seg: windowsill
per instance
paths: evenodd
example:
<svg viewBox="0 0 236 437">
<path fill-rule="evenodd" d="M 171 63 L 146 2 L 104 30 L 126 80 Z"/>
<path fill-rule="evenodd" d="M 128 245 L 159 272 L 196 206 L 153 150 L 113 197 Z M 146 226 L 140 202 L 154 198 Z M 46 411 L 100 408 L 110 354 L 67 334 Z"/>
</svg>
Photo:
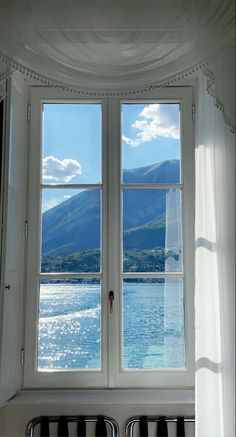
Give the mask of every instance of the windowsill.
<svg viewBox="0 0 236 437">
<path fill-rule="evenodd" d="M 23 390 L 17 393 L 9 402 L 11 405 L 42 404 L 91 404 L 143 404 L 194 404 L 194 389 L 129 389 L 107 389 L 87 390 L 82 390 Z"/>
</svg>

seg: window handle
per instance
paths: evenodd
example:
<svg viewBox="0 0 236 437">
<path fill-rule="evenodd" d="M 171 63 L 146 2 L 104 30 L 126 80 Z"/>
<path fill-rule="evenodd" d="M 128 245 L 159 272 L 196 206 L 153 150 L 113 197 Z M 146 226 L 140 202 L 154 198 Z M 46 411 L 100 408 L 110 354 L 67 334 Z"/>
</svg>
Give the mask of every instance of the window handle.
<svg viewBox="0 0 236 437">
<path fill-rule="evenodd" d="M 113 305 L 114 297 L 114 293 L 111 289 L 111 291 L 109 291 L 109 303 L 110 313 L 113 313 Z"/>
</svg>

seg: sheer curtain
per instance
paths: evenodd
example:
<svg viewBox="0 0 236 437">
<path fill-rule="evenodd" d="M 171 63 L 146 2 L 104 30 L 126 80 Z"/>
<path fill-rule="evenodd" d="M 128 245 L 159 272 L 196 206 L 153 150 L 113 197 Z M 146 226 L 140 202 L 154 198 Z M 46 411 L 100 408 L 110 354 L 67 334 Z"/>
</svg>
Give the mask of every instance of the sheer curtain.
<svg viewBox="0 0 236 437">
<path fill-rule="evenodd" d="M 226 117 L 223 106 L 218 99 L 212 78 L 210 83 L 208 71 L 208 77 L 202 73 L 198 76 L 196 135 L 196 267 L 196 275 L 195 279 L 196 287 L 195 303 L 196 307 L 196 437 L 235 437 L 235 399 L 234 395 L 235 383 L 235 288 L 234 277 L 235 261 L 234 257 L 235 201 L 235 181 L 234 176 L 235 138 L 228 124 L 230 117 Z M 227 85 L 228 95 L 234 97 L 234 93 L 227 81 L 227 65 L 229 66 L 233 58 L 228 53 L 228 64 L 222 58 L 223 72 L 221 79 Z M 216 67 L 219 82 L 220 80 L 220 69 Z M 209 87 L 209 83 L 213 95 L 209 95 Z M 228 70 L 232 75 L 232 67 Z M 230 108 L 231 104 L 226 105 Z"/>
<path fill-rule="evenodd" d="M 165 280 L 164 291 L 164 331 L 167 335 L 164 336 L 164 362 L 166 367 L 170 367 L 170 363 L 175 363 L 180 369 L 185 361 L 184 322 L 184 308 L 183 297 L 182 278 L 174 280 Z M 181 194 L 179 189 L 168 189 L 166 195 L 165 233 L 165 272 L 183 272 L 182 255 L 182 225 Z M 178 361 L 177 363 L 176 351 L 178 350 Z M 171 332 L 171 336 L 167 334 Z"/>
</svg>

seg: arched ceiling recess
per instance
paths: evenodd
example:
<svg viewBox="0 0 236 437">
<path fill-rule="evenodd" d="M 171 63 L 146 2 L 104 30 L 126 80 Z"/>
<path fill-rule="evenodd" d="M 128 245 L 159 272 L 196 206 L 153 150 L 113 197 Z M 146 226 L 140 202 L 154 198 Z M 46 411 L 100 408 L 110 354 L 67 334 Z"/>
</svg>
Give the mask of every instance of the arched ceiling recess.
<svg viewBox="0 0 236 437">
<path fill-rule="evenodd" d="M 119 93 L 167 83 L 204 65 L 233 39 L 234 25 L 234 1 L 230 0 L 144 0 L 98 0 L 42 0 L 38 1 L 30 0 L 0 0 L 0 74 L 4 75 L 7 70 L 17 69 L 29 75 L 44 81 L 87 92 L 91 90 L 108 93 Z"/>
</svg>

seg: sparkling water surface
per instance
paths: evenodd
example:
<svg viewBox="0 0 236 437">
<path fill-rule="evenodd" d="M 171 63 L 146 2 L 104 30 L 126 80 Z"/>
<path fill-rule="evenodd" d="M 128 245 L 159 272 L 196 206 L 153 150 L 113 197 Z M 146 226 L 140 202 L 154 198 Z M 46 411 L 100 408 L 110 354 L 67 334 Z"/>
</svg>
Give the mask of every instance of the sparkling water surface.
<svg viewBox="0 0 236 437">
<path fill-rule="evenodd" d="M 101 368 L 101 292 L 99 284 L 74 284 L 70 283 L 58 284 L 42 284 L 40 290 L 40 304 L 38 342 L 38 369 L 58 369 L 62 370 L 87 369 L 96 370 Z M 123 294 L 123 357 L 122 368 L 127 369 L 148 369 L 181 368 L 185 367 L 184 326 L 182 281 L 166 281 L 162 280 L 154 283 L 132 283 L 124 281 Z"/>
</svg>

